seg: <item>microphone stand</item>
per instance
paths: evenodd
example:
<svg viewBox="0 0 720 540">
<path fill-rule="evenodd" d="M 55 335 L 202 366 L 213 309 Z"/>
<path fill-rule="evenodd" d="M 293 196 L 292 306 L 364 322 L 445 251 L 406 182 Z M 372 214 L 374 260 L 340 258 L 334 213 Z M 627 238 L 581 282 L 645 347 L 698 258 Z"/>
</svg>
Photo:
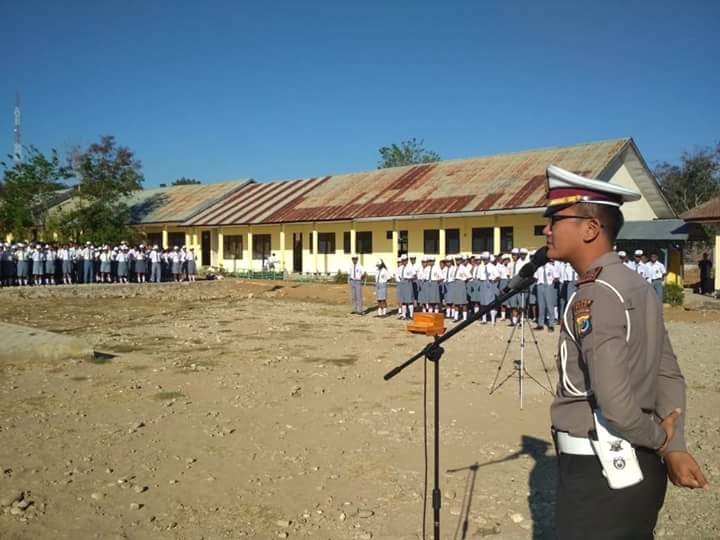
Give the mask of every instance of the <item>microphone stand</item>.
<svg viewBox="0 0 720 540">
<path fill-rule="evenodd" d="M 439 485 L 439 440 L 440 436 L 439 423 L 439 362 L 445 350 L 440 345 L 460 332 L 510 298 L 524 290 L 535 282 L 535 278 L 531 276 L 519 281 L 514 288 L 503 293 L 487 306 L 483 307 L 480 311 L 469 316 L 467 320 L 463 321 L 441 336 L 435 336 L 433 341 L 427 345 L 419 352 L 405 362 L 386 373 L 383 378 L 387 381 L 394 377 L 423 356 L 434 363 L 434 424 L 433 428 L 434 446 L 434 486 L 432 492 L 433 522 L 434 540 L 440 540 L 440 523 L 441 493 Z"/>
</svg>

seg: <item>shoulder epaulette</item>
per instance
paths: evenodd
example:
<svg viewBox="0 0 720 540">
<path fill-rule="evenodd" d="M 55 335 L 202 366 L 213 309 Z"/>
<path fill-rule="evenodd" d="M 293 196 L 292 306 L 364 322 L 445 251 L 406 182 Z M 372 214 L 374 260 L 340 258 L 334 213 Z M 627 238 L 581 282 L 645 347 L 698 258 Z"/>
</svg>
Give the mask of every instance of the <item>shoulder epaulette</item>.
<svg viewBox="0 0 720 540">
<path fill-rule="evenodd" d="M 594 282 L 597 279 L 603 268 L 602 266 L 598 266 L 591 269 L 586 272 L 581 276 L 579 278 L 576 283 L 577 285 L 581 285 L 581 284 Z"/>
</svg>

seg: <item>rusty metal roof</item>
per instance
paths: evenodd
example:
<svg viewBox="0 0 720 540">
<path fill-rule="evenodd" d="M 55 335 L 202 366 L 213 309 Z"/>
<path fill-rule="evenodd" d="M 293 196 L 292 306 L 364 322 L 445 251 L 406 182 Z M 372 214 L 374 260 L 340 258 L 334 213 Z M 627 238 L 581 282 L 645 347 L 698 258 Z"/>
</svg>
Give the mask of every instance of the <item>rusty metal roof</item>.
<svg viewBox="0 0 720 540">
<path fill-rule="evenodd" d="M 183 222 L 209 206 L 215 205 L 225 197 L 253 182 L 249 180 L 238 180 L 209 184 L 196 184 L 164 187 L 134 192 L 128 198 L 126 202 L 130 208 L 130 224 L 142 224 Z"/>
<path fill-rule="evenodd" d="M 720 197 L 716 197 L 684 213 L 679 217 L 686 221 L 709 222 L 720 222 Z"/>
<path fill-rule="evenodd" d="M 412 216 L 543 207 L 545 199 L 545 170 L 551 163 L 582 175 L 598 177 L 632 140 L 625 138 L 581 145 L 527 151 L 502 155 L 450 161 L 299 180 L 249 184 L 186 221 L 185 225 L 205 226 L 341 220 L 391 216 Z"/>
</svg>

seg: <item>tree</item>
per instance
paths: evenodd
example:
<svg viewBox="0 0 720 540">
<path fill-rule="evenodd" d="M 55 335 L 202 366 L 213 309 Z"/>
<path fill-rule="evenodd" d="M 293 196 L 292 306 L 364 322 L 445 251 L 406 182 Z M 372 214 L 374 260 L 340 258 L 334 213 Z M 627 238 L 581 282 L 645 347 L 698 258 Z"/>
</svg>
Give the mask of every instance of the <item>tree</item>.
<svg viewBox="0 0 720 540">
<path fill-rule="evenodd" d="M 664 161 L 656 166 L 654 173 L 666 198 L 674 210 L 679 214 L 687 211 L 720 194 L 720 143 L 715 147 L 706 147 L 698 149 L 693 152 L 683 152 L 679 166 Z"/>
<path fill-rule="evenodd" d="M 181 177 L 174 181 L 171 185 L 174 186 L 185 185 L 189 185 L 202 184 L 202 182 L 196 179 Z"/>
<path fill-rule="evenodd" d="M 423 147 L 424 140 L 417 141 L 415 138 L 409 140 L 403 141 L 399 144 L 392 144 L 389 146 L 383 146 L 378 150 L 381 156 L 378 165 L 378 169 L 426 163 L 435 162 L 441 159 L 439 154 L 433 151 L 427 150 Z"/>
<path fill-rule="evenodd" d="M 0 182 L 0 231 L 12 233 L 15 238 L 28 238 L 37 229 L 45 230 L 47 226 L 49 208 L 58 200 L 59 190 L 68 189 L 65 180 L 73 176 L 70 167 L 63 165 L 55 149 L 51 151 L 50 156 L 46 156 L 35 147 L 31 146 L 24 151 L 26 158 L 22 161 L 14 163 L 0 162 L 4 169 L 2 182 Z"/>
<path fill-rule="evenodd" d="M 141 164 L 130 149 L 117 145 L 114 136 L 103 136 L 99 143 L 92 144 L 86 151 L 74 150 L 70 159 L 79 182 L 77 187 L 79 199 L 75 209 L 64 214 L 60 226 L 69 237 L 77 241 L 90 240 L 99 243 L 116 243 L 134 234 L 128 227 L 129 215 L 129 208 L 126 202 L 128 196 L 133 192 L 142 189 L 143 176 L 141 170 Z"/>
</svg>

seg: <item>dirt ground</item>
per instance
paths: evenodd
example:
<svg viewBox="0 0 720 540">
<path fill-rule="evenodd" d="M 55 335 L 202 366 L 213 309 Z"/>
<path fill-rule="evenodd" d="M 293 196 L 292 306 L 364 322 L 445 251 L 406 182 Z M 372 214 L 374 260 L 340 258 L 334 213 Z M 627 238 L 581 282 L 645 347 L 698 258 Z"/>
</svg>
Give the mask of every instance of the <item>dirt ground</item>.
<svg viewBox="0 0 720 540">
<path fill-rule="evenodd" d="M 421 535 L 423 483 L 423 363 L 416 363 L 388 383 L 381 376 L 419 350 L 429 339 L 407 333 L 401 321 L 351 315 L 345 286 L 228 280 L 190 284 L 77 286 L 0 291 L 0 320 L 84 338 L 100 353 L 94 361 L 0 364 L 0 538 L 7 539 L 194 539 L 239 538 L 416 539 Z M 503 324 L 495 327 L 476 325 L 448 342 L 441 366 L 441 447 L 442 529 L 444 538 L 552 538 L 555 464 L 548 426 L 551 396 L 536 384 L 526 381 L 523 410 L 519 406 L 517 380 L 511 379 L 491 396 L 488 392 L 495 375 L 512 373 L 513 361 L 519 357 L 519 332 L 515 333 L 502 368 L 498 369 L 512 330 Z M 709 493 L 670 488 L 656 535 L 681 538 L 716 538 L 720 536 L 720 363 L 720 311 L 667 310 L 669 332 L 688 383 L 687 440 L 713 486 Z M 547 376 L 555 383 L 554 355 L 558 334 L 528 333 L 525 356 L 529 373 L 547 385 Z M 21 495 L 24 509 L 10 503 Z M 433 530 L 428 508 L 428 538 Z M 549 371 L 546 377 L 538 349 Z"/>
</svg>

